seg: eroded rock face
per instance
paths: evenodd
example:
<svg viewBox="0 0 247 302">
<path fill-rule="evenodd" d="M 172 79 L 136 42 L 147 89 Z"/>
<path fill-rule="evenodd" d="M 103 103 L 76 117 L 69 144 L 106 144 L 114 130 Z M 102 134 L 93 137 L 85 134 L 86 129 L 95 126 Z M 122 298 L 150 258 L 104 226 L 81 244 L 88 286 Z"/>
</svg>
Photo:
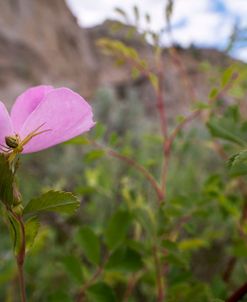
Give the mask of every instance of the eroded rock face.
<svg viewBox="0 0 247 302">
<path fill-rule="evenodd" d="M 8 100 L 13 98 L 23 90 L 31 85 L 36 85 L 42 83 L 54 84 L 56 86 L 60 86 L 64 85 L 76 90 L 86 96 L 90 95 L 96 84 L 97 80 L 97 62 L 95 62 L 90 49 L 86 31 L 78 27 L 77 23 L 63 0 L 10 0 L 10 1 L 0 1 L 0 80 L 1 98 Z"/>
<path fill-rule="evenodd" d="M 104 36 L 126 41 L 137 49 L 141 56 L 151 61 L 151 47 L 143 47 L 135 36 L 131 40 L 126 40 L 125 29 L 116 33 L 111 33 L 112 22 L 108 21 L 101 25 L 91 29 L 84 29 L 80 28 L 64 0 L 9 0 L 0 2 L 0 79 L 1 99 L 9 104 L 13 103 L 15 97 L 27 88 L 33 85 L 44 84 L 52 84 L 57 87 L 62 86 L 67 86 L 77 91 L 90 100 L 98 88 L 104 86 L 113 87 L 123 95 L 125 91 L 134 86 L 139 92 L 139 97 L 146 105 L 149 113 L 155 105 L 155 101 L 149 85 L 147 79 L 141 77 L 135 81 L 131 80 L 129 66 L 116 67 L 113 59 L 102 54 L 96 45 L 96 40 Z M 230 59 L 214 50 L 179 50 L 181 60 L 184 65 L 184 72 L 193 86 L 197 100 L 203 100 L 207 96 L 211 85 L 205 72 L 198 69 L 198 63 L 207 60 L 215 65 L 227 66 L 231 63 Z M 166 90 L 165 97 L 171 115 L 184 113 L 184 109 L 188 107 L 188 103 L 191 99 L 190 87 L 169 55 L 168 51 L 164 51 L 164 62 L 165 74 L 164 89 Z"/>
</svg>

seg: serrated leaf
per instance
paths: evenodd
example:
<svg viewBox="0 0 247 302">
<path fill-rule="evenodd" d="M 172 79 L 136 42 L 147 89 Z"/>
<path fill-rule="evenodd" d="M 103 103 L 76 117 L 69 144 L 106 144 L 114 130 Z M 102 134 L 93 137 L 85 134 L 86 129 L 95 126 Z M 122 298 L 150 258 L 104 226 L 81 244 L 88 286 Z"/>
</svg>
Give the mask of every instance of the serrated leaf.
<svg viewBox="0 0 247 302">
<path fill-rule="evenodd" d="M 243 146 L 245 145 L 245 141 L 239 136 L 237 131 L 238 130 L 234 131 L 235 129 L 231 127 L 231 125 L 230 123 L 226 123 L 223 119 L 219 120 L 220 119 L 211 119 L 207 124 L 207 126 L 213 136 L 227 140 L 237 144 L 241 146 Z"/>
<path fill-rule="evenodd" d="M 86 292 L 87 292 L 88 300 L 94 302 L 116 302 L 116 298 L 114 293 L 112 289 L 105 283 L 104 282 L 100 282 L 98 283 L 97 283 L 88 288 Z"/>
<path fill-rule="evenodd" d="M 107 227 L 105 231 L 105 237 L 106 243 L 110 249 L 113 249 L 117 247 L 125 238 L 127 234 L 130 224 L 131 220 L 131 216 L 129 212 L 121 210 L 119 210 L 112 216 Z"/>
<path fill-rule="evenodd" d="M 79 200 L 72 193 L 59 191 L 52 191 L 52 190 L 45 193 L 39 197 L 33 199 L 28 203 L 24 209 L 24 214 L 28 214 L 46 212 L 54 212 L 61 213 L 70 214 L 74 213 L 79 206 L 80 204 Z"/>
<path fill-rule="evenodd" d="M 27 252 L 31 248 L 38 233 L 39 227 L 40 227 L 40 223 L 37 217 L 33 217 L 29 219 L 25 222 L 25 228 L 26 244 L 26 248 Z"/>
<path fill-rule="evenodd" d="M 62 259 L 62 263 L 66 272 L 76 281 L 79 283 L 77 284 L 81 284 L 83 280 L 82 265 L 80 260 L 74 256 L 72 255 L 67 255 Z"/>
<path fill-rule="evenodd" d="M 90 261 L 95 264 L 99 264 L 100 258 L 100 244 L 99 239 L 93 231 L 92 229 L 86 226 L 82 226 L 77 232 L 75 236 L 76 241 L 80 246 L 82 248 L 85 255 L 88 259 Z"/>
<path fill-rule="evenodd" d="M 230 157 L 228 161 L 228 165 L 230 168 L 235 167 L 233 166 L 243 163 L 245 163 L 246 165 L 247 161 L 247 150 L 242 150 L 244 151 L 240 151 L 240 152 L 235 154 Z"/>
<path fill-rule="evenodd" d="M 8 205 L 12 205 L 14 197 L 13 196 L 13 186 L 14 178 L 13 174 L 10 169 L 8 161 L 6 159 L 3 154 L 0 154 L 0 199 L 4 204 Z"/>
</svg>

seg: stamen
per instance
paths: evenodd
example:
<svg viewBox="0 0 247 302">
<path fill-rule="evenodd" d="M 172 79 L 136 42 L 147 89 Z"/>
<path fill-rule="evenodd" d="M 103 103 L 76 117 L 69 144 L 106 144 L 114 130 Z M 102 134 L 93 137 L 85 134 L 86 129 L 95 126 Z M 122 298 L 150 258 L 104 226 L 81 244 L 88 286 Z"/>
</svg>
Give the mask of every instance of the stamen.
<svg viewBox="0 0 247 302">
<path fill-rule="evenodd" d="M 44 123 L 41 125 L 25 137 L 21 143 L 22 148 L 25 145 L 34 137 L 41 134 L 52 130 L 53 129 L 48 129 L 38 132 L 37 131 L 46 123 Z"/>
</svg>

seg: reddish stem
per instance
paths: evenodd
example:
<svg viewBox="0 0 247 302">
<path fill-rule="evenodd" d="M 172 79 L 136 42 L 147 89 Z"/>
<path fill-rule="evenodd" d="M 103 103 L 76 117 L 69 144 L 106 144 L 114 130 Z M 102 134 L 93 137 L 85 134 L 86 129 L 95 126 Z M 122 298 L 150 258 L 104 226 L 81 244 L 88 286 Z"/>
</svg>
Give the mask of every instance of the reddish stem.
<svg viewBox="0 0 247 302">
<path fill-rule="evenodd" d="M 133 159 L 128 157 L 128 156 L 121 154 L 114 150 L 104 146 L 94 141 L 90 141 L 92 145 L 93 145 L 98 148 L 105 150 L 107 153 L 109 155 L 122 161 L 123 161 L 129 165 L 134 168 L 138 171 L 146 178 L 153 188 L 156 193 L 159 203 L 161 203 L 164 197 L 163 193 L 159 186 L 157 181 L 147 169 L 139 163 Z"/>
<path fill-rule="evenodd" d="M 232 294 L 231 297 L 226 300 L 226 302 L 237 302 L 241 300 L 247 293 L 247 282 L 245 283 Z"/>
<path fill-rule="evenodd" d="M 93 275 L 81 288 L 77 296 L 76 302 L 80 302 L 84 301 L 85 293 L 85 292 L 87 289 L 89 287 L 96 281 L 103 272 L 104 268 L 105 265 L 109 258 L 109 256 L 106 256 L 102 264 L 102 265 L 99 266 Z"/>
</svg>

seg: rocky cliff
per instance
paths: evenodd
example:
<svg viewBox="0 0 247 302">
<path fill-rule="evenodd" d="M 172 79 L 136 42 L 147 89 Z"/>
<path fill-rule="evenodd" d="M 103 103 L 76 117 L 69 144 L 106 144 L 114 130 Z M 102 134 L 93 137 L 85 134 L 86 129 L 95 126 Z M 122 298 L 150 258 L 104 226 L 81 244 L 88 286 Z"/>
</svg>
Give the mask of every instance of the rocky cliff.
<svg viewBox="0 0 247 302">
<path fill-rule="evenodd" d="M 5 100 L 13 99 L 17 94 L 28 86 L 43 83 L 50 83 L 58 86 L 65 85 L 78 90 L 86 95 L 92 94 L 92 88 L 96 86 L 95 79 L 95 75 L 97 75 L 97 63 L 91 54 L 90 45 L 86 31 L 78 27 L 77 23 L 63 0 L 10 0 L 10 1 L 0 1 L 0 78 L 1 98 Z"/>
<path fill-rule="evenodd" d="M 92 29 L 83 29 L 78 26 L 75 19 L 63 0 L 11 0 L 0 2 L 0 79 L 1 99 L 11 104 L 16 96 L 29 86 L 44 83 L 60 86 L 64 85 L 76 90 L 87 98 L 92 98 L 98 87 L 105 86 L 115 87 L 118 91 L 126 89 L 131 85 L 137 85 L 140 89 L 140 97 L 148 99 L 153 98 L 149 93 L 148 86 L 144 78 L 134 83 L 130 79 L 128 67 L 117 68 L 112 59 L 103 55 L 96 46 L 95 42 L 99 37 L 112 35 L 110 28 L 111 22 L 107 22 Z M 226 66 L 232 63 L 230 59 L 214 50 L 197 50 L 180 50 L 181 59 L 185 64 L 185 70 L 196 91 L 198 100 L 208 93 L 208 80 L 198 68 L 198 63 L 205 60 L 212 64 Z M 166 72 L 165 87 L 167 92 L 166 99 L 169 104 L 185 104 L 190 96 L 180 73 L 165 50 L 164 55 Z M 124 39 L 121 32 L 113 36 L 118 39 Z M 139 52 L 145 56 L 149 55 L 139 46 Z M 170 106 L 175 112 L 180 105 Z M 131 43 L 138 47 L 138 42 L 132 39 Z"/>
</svg>

